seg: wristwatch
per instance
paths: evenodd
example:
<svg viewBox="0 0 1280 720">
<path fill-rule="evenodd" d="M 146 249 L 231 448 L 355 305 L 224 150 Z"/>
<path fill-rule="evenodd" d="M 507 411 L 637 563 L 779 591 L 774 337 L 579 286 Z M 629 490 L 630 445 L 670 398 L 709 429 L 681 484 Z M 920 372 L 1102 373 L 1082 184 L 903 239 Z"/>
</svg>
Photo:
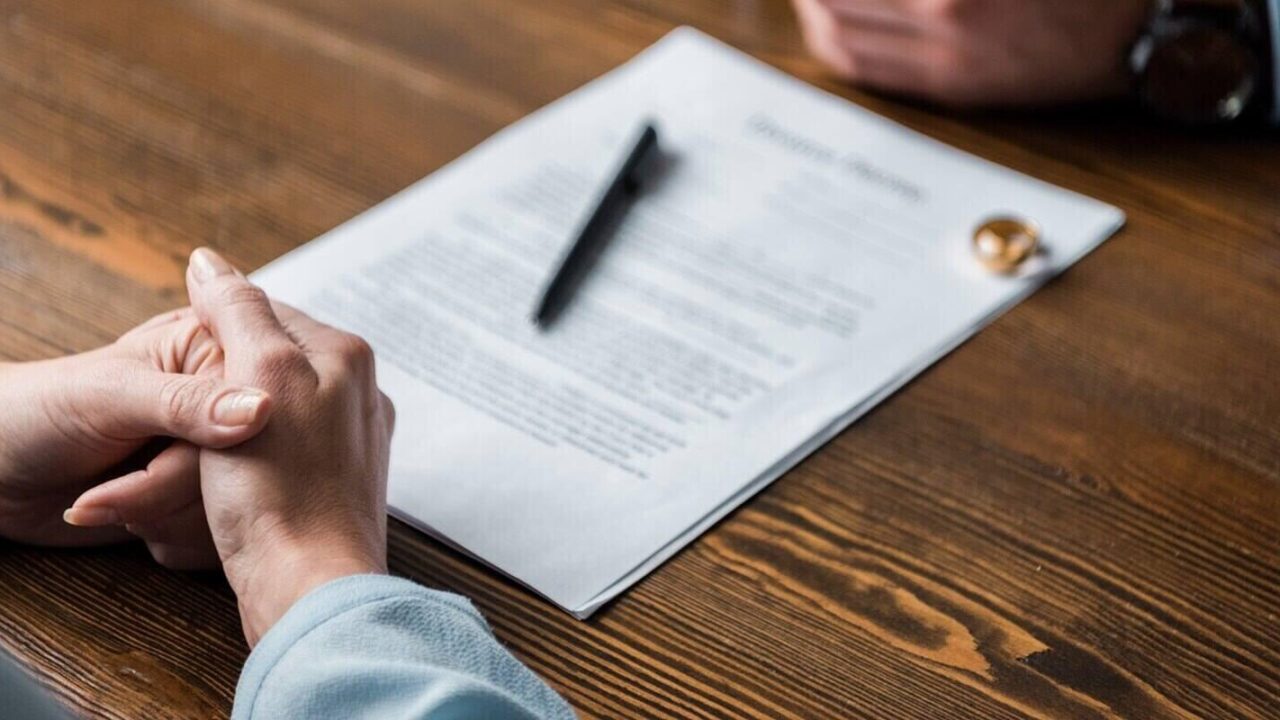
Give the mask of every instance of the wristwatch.
<svg viewBox="0 0 1280 720">
<path fill-rule="evenodd" d="M 1139 100 L 1147 109 L 1164 118 L 1188 125 L 1211 125 L 1231 122 L 1270 110 L 1270 49 L 1264 8 L 1250 0 L 1157 0 L 1147 26 L 1130 53 L 1130 67 L 1135 77 Z"/>
</svg>

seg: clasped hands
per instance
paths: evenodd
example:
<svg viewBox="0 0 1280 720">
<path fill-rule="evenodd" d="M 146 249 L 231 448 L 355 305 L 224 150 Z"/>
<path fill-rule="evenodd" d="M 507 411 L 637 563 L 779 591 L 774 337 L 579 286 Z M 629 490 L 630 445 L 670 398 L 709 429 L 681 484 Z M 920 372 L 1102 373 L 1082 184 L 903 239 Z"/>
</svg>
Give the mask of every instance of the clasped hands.
<svg viewBox="0 0 1280 720">
<path fill-rule="evenodd" d="M 809 50 L 842 78 L 875 89 L 918 97 L 947 106 L 1029 106 L 1101 99 L 1116 96 L 1130 88 L 1126 57 L 1151 8 L 1151 0 L 793 0 Z"/>
<path fill-rule="evenodd" d="M 214 252 L 203 249 L 193 253 L 187 276 L 191 307 L 156 317 L 106 347 L 79 355 L 33 363 L 0 365 L 0 535 L 14 541 L 53 546 L 88 546 L 141 538 L 159 563 L 178 570 L 221 566 L 238 598 L 246 636 L 253 645 L 295 601 L 320 584 L 344 575 L 385 572 L 385 494 L 389 442 L 395 420 L 391 402 L 377 389 L 372 351 L 363 340 L 325 325 L 285 305 L 275 304 Z"/>
</svg>

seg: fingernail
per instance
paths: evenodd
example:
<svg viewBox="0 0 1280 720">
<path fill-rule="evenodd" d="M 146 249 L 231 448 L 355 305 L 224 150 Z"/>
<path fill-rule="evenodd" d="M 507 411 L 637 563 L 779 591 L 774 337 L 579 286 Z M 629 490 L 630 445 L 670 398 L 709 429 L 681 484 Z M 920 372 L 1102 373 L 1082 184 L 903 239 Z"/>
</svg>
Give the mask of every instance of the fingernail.
<svg viewBox="0 0 1280 720">
<path fill-rule="evenodd" d="M 80 527 L 98 527 L 121 524 L 122 519 L 118 512 L 111 508 L 101 507 L 91 507 L 79 508 L 73 507 L 64 511 L 63 520 L 70 525 Z"/>
<path fill-rule="evenodd" d="M 202 247 L 193 252 L 190 259 L 190 265 L 197 280 L 201 282 L 207 281 L 217 276 L 233 273 L 234 269 L 228 262 L 215 252 L 207 248 Z"/>
<path fill-rule="evenodd" d="M 226 427 L 235 427 L 251 425 L 257 420 L 261 407 L 266 398 L 265 394 L 252 390 L 245 390 L 231 393 L 220 398 L 215 404 L 213 410 L 213 420 L 216 424 Z"/>
</svg>

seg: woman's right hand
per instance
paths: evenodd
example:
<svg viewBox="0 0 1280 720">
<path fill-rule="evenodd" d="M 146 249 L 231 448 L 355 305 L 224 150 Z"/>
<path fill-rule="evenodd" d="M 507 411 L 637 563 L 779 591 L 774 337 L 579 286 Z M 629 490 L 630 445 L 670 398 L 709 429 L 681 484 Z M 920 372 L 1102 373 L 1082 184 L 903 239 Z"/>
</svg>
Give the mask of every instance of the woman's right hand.
<svg viewBox="0 0 1280 720">
<path fill-rule="evenodd" d="M 394 412 L 390 401 L 377 388 L 372 350 L 362 339 L 330 327 L 286 306 L 272 306 L 266 295 L 212 251 L 202 249 L 193 254 L 187 277 L 192 307 L 223 349 L 226 381 L 261 388 L 271 394 L 274 408 L 268 426 L 255 439 L 228 450 L 202 450 L 200 464 L 202 494 L 212 534 L 228 580 L 238 597 L 246 637 L 252 646 L 303 595 L 328 581 L 348 575 L 386 572 L 386 481 Z"/>
</svg>

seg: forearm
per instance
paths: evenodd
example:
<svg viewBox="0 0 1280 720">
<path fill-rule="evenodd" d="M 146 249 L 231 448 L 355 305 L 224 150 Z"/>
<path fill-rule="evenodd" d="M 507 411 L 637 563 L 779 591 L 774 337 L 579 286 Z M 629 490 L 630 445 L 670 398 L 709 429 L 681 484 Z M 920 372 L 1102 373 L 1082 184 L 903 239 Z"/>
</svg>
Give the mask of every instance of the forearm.
<svg viewBox="0 0 1280 720">
<path fill-rule="evenodd" d="M 11 406 L 8 395 L 14 385 L 14 371 L 15 363 L 0 361 L 0 436 L 7 438 L 11 437 L 6 418 Z M 13 452 L 16 443 L 10 441 L 0 443 L 0 487 L 3 487 L 3 480 L 12 474 Z M 2 494 L 0 494 L 0 501 L 4 500 Z"/>
<path fill-rule="evenodd" d="M 248 643 L 252 647 L 304 597 L 316 589 L 334 580 L 355 575 L 380 575 L 386 573 L 385 546 L 373 541 L 367 541 L 354 531 L 326 534 L 297 535 L 274 527 L 260 531 L 276 535 L 271 540 L 254 540 L 242 551 L 223 559 L 224 570 L 237 596 L 242 623 Z"/>
<path fill-rule="evenodd" d="M 24 482 L 45 479 L 47 475 L 80 476 L 92 465 L 118 462 L 123 456 L 117 442 L 91 438 L 90 423 L 80 421 L 73 410 L 74 402 L 85 395 L 84 379 L 103 355 L 100 350 L 87 353 L 37 361 L 0 363 L 0 437 L 5 439 L 0 445 L 0 488 L 9 491 L 21 490 Z M 87 453 L 95 455 L 90 460 L 81 456 Z"/>
<path fill-rule="evenodd" d="M 268 717 L 417 719 L 437 717 L 573 718 L 570 707 L 498 643 L 479 614 L 465 598 L 426 589 L 404 580 L 377 576 L 353 576 L 327 584 L 302 599 L 257 645 L 241 675 L 233 717 L 237 720 Z"/>
<path fill-rule="evenodd" d="M 4 437 L 4 442 L 0 442 L 0 488 L 6 487 L 5 481 L 15 477 L 26 468 L 20 463 L 23 453 L 30 455 L 29 449 L 32 442 L 32 410 L 40 405 L 32 397 L 41 391 L 38 382 L 33 387 L 33 380 L 38 379 L 38 373 L 30 372 L 37 363 L 0 362 L 0 437 Z"/>
<path fill-rule="evenodd" d="M 50 389 L 44 379 L 47 374 L 65 375 L 54 360 L 24 363 L 0 362 L 0 484 L 0 515 L 11 509 L 20 516 L 29 514 L 30 498 L 42 496 L 41 481 L 48 471 L 50 458 L 59 456 L 55 441 L 65 437 L 49 422 Z M 32 519 L 0 517 L 0 534 L 13 532 L 16 526 Z"/>
<path fill-rule="evenodd" d="M 70 490 L 64 494 L 50 491 L 52 478 L 78 477 L 89 474 L 89 463 L 76 450 L 91 449 L 105 459 L 101 464 L 119 462 L 124 455 L 101 443 L 94 443 L 65 410 L 65 398 L 76 394 L 77 356 L 20 363 L 0 363 L 0 513 L 5 511 L 5 502 L 23 516 L 0 523 L 0 531 L 10 533 L 38 520 L 44 525 L 56 521 L 75 496 Z M 46 522 L 45 513 L 33 510 L 32 502 L 48 505 L 37 510 L 53 510 L 52 521 Z M 26 541 L 39 541 L 33 537 L 14 537 Z"/>
</svg>

